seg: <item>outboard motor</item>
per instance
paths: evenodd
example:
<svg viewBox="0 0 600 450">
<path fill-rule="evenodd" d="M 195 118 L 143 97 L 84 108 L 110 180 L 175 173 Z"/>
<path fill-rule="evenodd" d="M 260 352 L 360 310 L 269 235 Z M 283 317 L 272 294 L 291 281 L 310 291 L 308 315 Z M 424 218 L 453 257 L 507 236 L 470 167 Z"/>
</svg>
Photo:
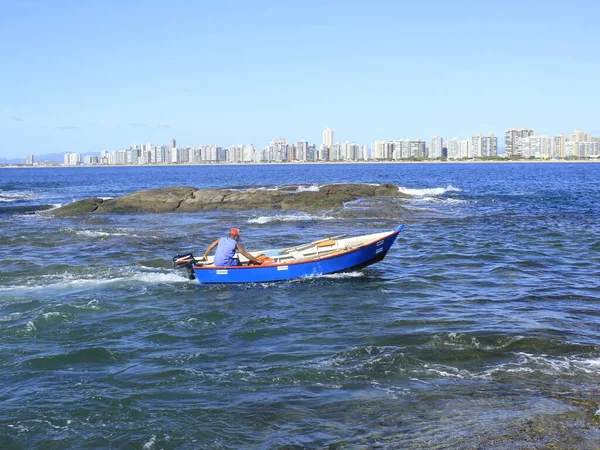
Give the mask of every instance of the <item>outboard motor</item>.
<svg viewBox="0 0 600 450">
<path fill-rule="evenodd" d="M 195 279 L 195 274 L 193 268 L 193 266 L 196 260 L 192 253 L 185 254 L 177 255 L 173 258 L 173 264 L 175 268 L 182 269 L 186 269 L 188 274 L 188 278 L 191 280 Z"/>
</svg>

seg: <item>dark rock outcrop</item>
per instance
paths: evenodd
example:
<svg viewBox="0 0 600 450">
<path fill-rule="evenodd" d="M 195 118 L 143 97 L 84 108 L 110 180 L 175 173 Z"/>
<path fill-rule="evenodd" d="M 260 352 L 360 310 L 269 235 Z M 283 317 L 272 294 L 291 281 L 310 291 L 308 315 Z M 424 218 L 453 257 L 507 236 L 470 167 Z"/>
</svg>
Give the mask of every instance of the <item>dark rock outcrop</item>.
<svg viewBox="0 0 600 450">
<path fill-rule="evenodd" d="M 177 186 L 165 188 L 139 191 L 119 198 L 104 200 L 97 198 L 91 198 L 71 203 L 53 211 L 54 216 L 65 216 L 78 215 L 92 212 L 99 213 L 176 212 L 186 212 L 215 209 L 279 209 L 307 211 L 321 209 L 329 209 L 343 205 L 343 203 L 361 198 L 378 197 L 409 197 L 400 192 L 397 185 L 391 184 L 372 185 L 368 184 L 333 184 L 323 186 L 317 191 L 297 191 L 297 187 L 289 186 L 279 189 L 258 189 L 254 188 L 238 189 L 197 189 L 193 187 Z"/>
<path fill-rule="evenodd" d="M 103 199 L 99 198 L 87 198 L 87 199 L 76 201 L 69 204 L 56 209 L 52 211 L 52 215 L 59 217 L 77 215 L 93 212 L 103 203 Z"/>
</svg>

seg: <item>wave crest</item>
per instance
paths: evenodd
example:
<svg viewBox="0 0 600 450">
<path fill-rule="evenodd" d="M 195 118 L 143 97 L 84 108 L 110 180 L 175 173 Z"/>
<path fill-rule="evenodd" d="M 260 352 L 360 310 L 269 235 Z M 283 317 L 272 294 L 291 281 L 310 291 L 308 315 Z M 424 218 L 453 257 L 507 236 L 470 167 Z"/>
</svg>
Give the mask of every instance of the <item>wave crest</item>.
<svg viewBox="0 0 600 450">
<path fill-rule="evenodd" d="M 415 197 L 440 196 L 448 192 L 459 192 L 463 191 L 459 188 L 449 185 L 445 187 L 436 188 L 416 189 L 407 188 L 400 186 L 399 191 L 404 194 L 406 194 Z"/>
<path fill-rule="evenodd" d="M 314 221 L 333 220 L 333 217 L 327 216 L 312 215 L 305 213 L 301 214 L 278 214 L 271 216 L 265 216 L 253 217 L 248 219 L 247 223 L 254 224 L 264 224 L 274 222 L 286 222 L 309 221 Z"/>
</svg>

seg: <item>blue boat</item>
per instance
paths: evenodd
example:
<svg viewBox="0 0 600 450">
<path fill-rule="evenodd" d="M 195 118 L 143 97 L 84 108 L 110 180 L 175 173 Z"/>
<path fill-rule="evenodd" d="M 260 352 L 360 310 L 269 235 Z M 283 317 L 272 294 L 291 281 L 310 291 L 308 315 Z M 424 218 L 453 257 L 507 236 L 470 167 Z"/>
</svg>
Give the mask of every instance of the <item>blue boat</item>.
<svg viewBox="0 0 600 450">
<path fill-rule="evenodd" d="M 251 252 L 252 256 L 262 261 L 262 265 L 253 265 L 242 255 L 238 255 L 241 266 L 214 266 L 212 256 L 206 261 L 201 261 L 191 254 L 179 255 L 173 258 L 175 267 L 187 269 L 190 279 L 196 278 L 201 283 L 242 283 L 283 281 L 297 278 L 357 270 L 383 260 L 402 229 L 404 225 L 400 225 L 391 231 L 346 238 L 342 235 L 330 237 L 289 248 Z"/>
</svg>

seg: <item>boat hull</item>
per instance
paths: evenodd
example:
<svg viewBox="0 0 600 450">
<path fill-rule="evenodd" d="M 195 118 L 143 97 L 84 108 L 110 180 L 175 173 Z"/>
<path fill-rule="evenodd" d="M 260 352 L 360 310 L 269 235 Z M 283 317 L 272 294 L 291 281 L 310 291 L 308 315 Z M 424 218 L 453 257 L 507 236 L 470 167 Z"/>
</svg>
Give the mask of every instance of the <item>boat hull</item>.
<svg viewBox="0 0 600 450">
<path fill-rule="evenodd" d="M 340 252 L 336 254 L 310 260 L 290 263 L 255 266 L 194 266 L 193 269 L 196 277 L 200 283 L 242 283 L 283 281 L 297 278 L 308 277 L 360 269 L 380 261 L 384 258 L 403 227 L 399 226 L 396 230 L 381 238 L 357 248 Z"/>
</svg>

